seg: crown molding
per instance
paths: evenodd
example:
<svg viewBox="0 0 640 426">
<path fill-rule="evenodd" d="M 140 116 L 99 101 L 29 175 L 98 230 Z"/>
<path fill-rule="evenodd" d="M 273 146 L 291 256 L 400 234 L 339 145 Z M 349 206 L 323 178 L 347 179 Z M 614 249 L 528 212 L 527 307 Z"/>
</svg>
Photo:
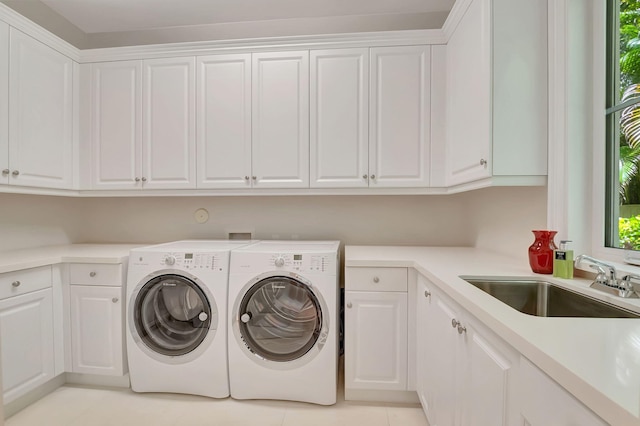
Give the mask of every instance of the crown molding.
<svg viewBox="0 0 640 426">
<path fill-rule="evenodd" d="M 80 60 L 80 50 L 74 46 L 28 19 L 13 10 L 0 2 L 0 19 L 8 24 L 12 27 L 28 35 L 41 42 L 62 54 L 77 62 Z"/>
<path fill-rule="evenodd" d="M 431 29 L 429 30 L 412 30 L 320 35 L 238 39 L 234 40 L 188 42 L 139 46 L 130 46 L 80 50 L 80 62 L 85 63 L 124 60 L 131 60 L 183 56 L 194 56 L 225 53 L 246 53 L 276 50 L 325 49 L 332 48 L 375 47 L 427 44 L 445 44 L 446 40 L 441 29 Z"/>
<path fill-rule="evenodd" d="M 457 27 L 473 0 L 457 0 L 455 3 L 443 25 L 442 30 L 443 34 L 445 38 L 445 43 L 447 43 L 455 31 Z M 532 0 L 535 1 L 540 1 L 538 0 Z"/>
</svg>

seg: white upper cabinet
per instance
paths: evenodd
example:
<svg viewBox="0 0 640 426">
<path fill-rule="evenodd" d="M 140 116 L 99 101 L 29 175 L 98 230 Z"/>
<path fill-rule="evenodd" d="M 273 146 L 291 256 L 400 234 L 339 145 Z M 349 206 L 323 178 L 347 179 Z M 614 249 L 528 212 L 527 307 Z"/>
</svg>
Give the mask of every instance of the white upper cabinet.
<svg viewBox="0 0 640 426">
<path fill-rule="evenodd" d="M 165 189 L 192 188 L 196 187 L 195 154 L 196 147 L 195 130 L 195 57 L 145 60 L 143 64 L 144 77 L 143 100 L 143 135 L 142 154 L 143 186 L 148 189 L 161 188 Z"/>
<path fill-rule="evenodd" d="M 9 32 L 9 26 L 0 20 L 0 173 L 0 183 L 4 184 L 8 184 L 10 171 L 8 153 L 9 148 L 8 141 L 9 143 L 8 123 L 9 115 L 8 111 L 9 105 Z"/>
<path fill-rule="evenodd" d="M 305 188 L 309 186 L 309 56 L 307 51 L 291 51 L 293 52 L 259 53 L 252 55 L 252 176 L 253 186 L 259 188 Z"/>
<path fill-rule="evenodd" d="M 430 46 L 407 46 L 405 47 L 384 47 L 371 49 L 371 62 L 369 154 L 369 187 L 425 187 L 429 185 L 430 159 Z"/>
<path fill-rule="evenodd" d="M 547 2 L 523 0 L 466 0 L 459 3 L 464 10 L 448 41 L 446 55 L 447 185 L 453 186 L 491 177 L 511 178 L 512 183 L 525 182 L 521 177 L 538 178 L 547 174 L 547 116 L 548 112 L 547 73 Z"/>
<path fill-rule="evenodd" d="M 9 158 L 8 167 L 3 165 L 4 175 L 9 175 L 9 183 L 13 185 L 68 189 L 72 187 L 74 170 L 73 157 L 73 63 L 70 59 L 18 30 L 10 28 L 9 81 Z M 6 36 L 6 30 L 0 30 L 0 44 Z"/>
<path fill-rule="evenodd" d="M 138 61 L 124 61 L 120 62 L 91 64 L 91 81 L 92 101 L 91 105 L 92 157 L 92 173 L 93 189 L 124 189 L 140 187 L 141 169 L 142 131 L 141 123 L 142 115 L 142 63 Z"/>
<path fill-rule="evenodd" d="M 327 187 L 335 188 L 344 187 L 354 188 L 368 186 L 368 120 L 369 94 L 369 49 L 339 49 L 311 51 L 310 56 L 310 148 L 311 152 L 310 175 L 310 187 Z"/>
<path fill-rule="evenodd" d="M 195 161 L 196 155 L 195 132 L 195 58 L 175 58 L 139 61 L 106 62 L 91 65 L 91 92 L 92 188 L 97 189 L 166 189 L 195 188 Z"/>
<path fill-rule="evenodd" d="M 251 187 L 251 54 L 239 54 L 237 55 L 217 55 L 197 58 L 197 79 L 198 83 L 197 98 L 197 150 L 198 154 L 197 171 L 197 188 L 240 188 Z"/>
</svg>

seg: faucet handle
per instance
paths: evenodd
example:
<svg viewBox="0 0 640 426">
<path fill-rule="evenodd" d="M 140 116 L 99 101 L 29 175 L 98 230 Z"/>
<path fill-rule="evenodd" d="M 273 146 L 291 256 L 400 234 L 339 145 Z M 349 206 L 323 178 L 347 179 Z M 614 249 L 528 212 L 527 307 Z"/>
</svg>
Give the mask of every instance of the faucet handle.
<svg viewBox="0 0 640 426">
<path fill-rule="evenodd" d="M 621 280 L 619 282 L 619 286 L 624 289 L 627 290 L 632 291 L 636 291 L 636 286 L 635 288 L 634 284 L 639 284 L 640 286 L 640 276 L 633 274 L 630 274 L 623 276 Z M 636 283 L 632 282 L 636 280 Z"/>
</svg>

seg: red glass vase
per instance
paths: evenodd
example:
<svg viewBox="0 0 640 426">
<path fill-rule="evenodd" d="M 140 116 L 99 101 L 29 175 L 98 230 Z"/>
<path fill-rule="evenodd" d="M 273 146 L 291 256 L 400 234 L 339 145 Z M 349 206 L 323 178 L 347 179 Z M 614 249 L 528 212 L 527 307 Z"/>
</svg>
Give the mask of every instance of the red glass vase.
<svg viewBox="0 0 640 426">
<path fill-rule="evenodd" d="M 557 247 L 553 240 L 558 231 L 538 230 L 532 230 L 535 240 L 528 249 L 529 261 L 532 270 L 536 273 L 545 274 L 549 274 L 553 273 L 553 252 Z"/>
</svg>

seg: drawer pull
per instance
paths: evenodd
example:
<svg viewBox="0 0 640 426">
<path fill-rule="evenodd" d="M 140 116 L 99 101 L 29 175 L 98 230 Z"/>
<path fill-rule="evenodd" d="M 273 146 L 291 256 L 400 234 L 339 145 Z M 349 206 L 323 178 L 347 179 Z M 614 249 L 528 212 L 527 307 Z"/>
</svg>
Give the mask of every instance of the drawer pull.
<svg viewBox="0 0 640 426">
<path fill-rule="evenodd" d="M 453 328 L 456 328 L 462 324 L 454 318 L 453 320 L 452 318 L 451 324 Z"/>
<path fill-rule="evenodd" d="M 379 283 L 380 280 L 379 277 L 375 276 L 374 278 L 373 276 L 373 282 L 375 283 Z"/>
<path fill-rule="evenodd" d="M 347 304 L 347 308 L 352 308 L 352 303 L 350 302 L 348 303 Z"/>
<path fill-rule="evenodd" d="M 13 283 L 12 281 L 12 286 L 15 287 L 19 287 L 21 284 L 21 282 L 19 281 L 14 281 Z"/>
<path fill-rule="evenodd" d="M 431 292 L 427 290 L 424 291 L 424 296 L 428 298 L 429 297 L 431 296 Z"/>
<path fill-rule="evenodd" d="M 466 327 L 462 326 L 463 325 L 458 325 L 457 328 L 458 334 L 461 334 L 466 333 Z"/>
<path fill-rule="evenodd" d="M 116 297 L 114 297 L 113 299 L 112 297 L 112 302 L 115 303 L 116 303 L 120 300 Z"/>
<path fill-rule="evenodd" d="M 94 277 L 98 274 L 94 271 L 93 271 L 89 273 L 90 277 Z"/>
</svg>

